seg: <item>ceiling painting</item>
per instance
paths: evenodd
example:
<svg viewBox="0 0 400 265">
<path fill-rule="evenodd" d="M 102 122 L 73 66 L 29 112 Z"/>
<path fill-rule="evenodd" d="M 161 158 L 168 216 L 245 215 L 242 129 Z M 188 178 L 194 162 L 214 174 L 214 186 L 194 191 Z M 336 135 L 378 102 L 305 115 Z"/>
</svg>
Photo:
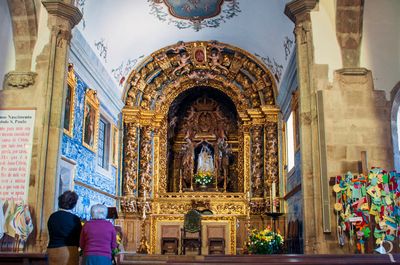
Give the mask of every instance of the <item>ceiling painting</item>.
<svg viewBox="0 0 400 265">
<path fill-rule="evenodd" d="M 202 19 L 211 18 L 217 16 L 221 11 L 221 6 L 224 0 L 204 0 L 200 2 L 200 0 L 164 0 L 163 2 L 167 5 L 170 13 L 174 16 L 181 19 Z"/>
<path fill-rule="evenodd" d="M 241 12 L 238 0 L 149 0 L 151 9 L 149 13 L 155 15 L 158 20 L 172 24 L 179 29 L 193 28 L 196 31 L 209 27 L 214 28 L 218 27 L 222 23 L 236 16 Z"/>
</svg>

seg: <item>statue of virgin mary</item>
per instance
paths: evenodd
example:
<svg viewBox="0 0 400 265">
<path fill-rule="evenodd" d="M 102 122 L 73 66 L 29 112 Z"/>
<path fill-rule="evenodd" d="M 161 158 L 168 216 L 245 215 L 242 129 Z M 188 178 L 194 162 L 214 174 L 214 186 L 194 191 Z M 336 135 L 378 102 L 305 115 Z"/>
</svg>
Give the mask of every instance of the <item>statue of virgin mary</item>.
<svg viewBox="0 0 400 265">
<path fill-rule="evenodd" d="M 214 166 L 213 159 L 211 151 L 208 146 L 204 145 L 203 145 L 198 157 L 197 172 L 197 174 L 206 173 L 211 173 L 211 175 L 214 171 Z"/>
</svg>

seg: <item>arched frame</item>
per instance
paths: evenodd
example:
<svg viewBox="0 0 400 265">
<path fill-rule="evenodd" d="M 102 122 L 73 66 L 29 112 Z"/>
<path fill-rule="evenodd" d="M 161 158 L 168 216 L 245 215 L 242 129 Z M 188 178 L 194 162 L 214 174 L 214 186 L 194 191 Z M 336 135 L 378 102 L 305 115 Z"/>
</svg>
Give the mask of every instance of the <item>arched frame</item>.
<svg viewBox="0 0 400 265">
<path fill-rule="evenodd" d="M 148 56 L 129 76 L 124 89 L 123 98 L 125 105 L 123 111 L 123 120 L 125 129 L 124 140 L 123 195 L 121 201 L 122 211 L 127 212 L 137 212 L 136 203 L 141 196 L 151 200 L 151 214 L 184 214 L 190 207 L 192 198 L 205 199 L 213 198 L 211 205 L 215 214 L 242 215 L 248 213 L 247 200 L 255 200 L 250 210 L 254 213 L 259 213 L 272 206 L 262 198 L 270 197 L 271 183 L 279 183 L 278 109 L 276 105 L 276 85 L 274 77 L 266 67 L 254 56 L 239 48 L 213 41 L 214 42 L 181 42 L 161 49 Z M 179 95 L 195 87 L 206 86 L 220 91 L 232 100 L 238 113 L 239 125 L 239 161 L 238 170 L 242 175 L 243 182 L 239 193 L 214 193 L 210 192 L 198 193 L 185 192 L 181 194 L 167 192 L 167 136 L 168 122 L 167 117 L 170 106 Z M 254 150 L 252 140 L 255 131 L 263 133 L 265 141 L 261 141 L 263 154 L 256 158 L 250 155 Z M 263 166 L 260 170 L 258 182 L 262 179 L 262 192 L 257 191 L 260 187 L 252 185 L 255 181 L 254 170 L 255 159 L 259 159 Z"/>
</svg>

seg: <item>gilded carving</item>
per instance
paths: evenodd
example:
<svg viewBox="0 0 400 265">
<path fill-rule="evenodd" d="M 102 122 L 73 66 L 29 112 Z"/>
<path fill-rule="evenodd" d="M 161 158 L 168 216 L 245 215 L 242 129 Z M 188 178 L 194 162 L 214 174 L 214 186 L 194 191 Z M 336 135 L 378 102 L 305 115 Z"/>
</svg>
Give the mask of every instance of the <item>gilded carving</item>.
<svg viewBox="0 0 400 265">
<path fill-rule="evenodd" d="M 213 42 L 212 46 L 211 46 L 209 59 L 210 59 L 210 69 L 218 73 L 224 73 L 226 74 L 230 71 L 224 66 L 223 66 L 221 62 L 222 58 L 221 52 L 223 49 L 223 47 L 214 42 Z"/>
<path fill-rule="evenodd" d="M 270 205 L 266 205 L 266 204 L 267 203 L 262 200 L 256 200 L 252 199 L 250 203 L 250 214 L 253 215 L 260 215 L 265 213 L 266 212 L 266 208 Z"/>
<path fill-rule="evenodd" d="M 189 210 L 193 208 L 192 202 L 193 198 L 186 198 L 188 199 L 175 200 L 171 201 L 171 200 L 159 202 L 154 202 L 154 212 L 157 214 L 186 214 Z M 223 215 L 246 215 L 246 204 L 244 200 L 228 202 L 226 201 L 218 201 L 214 200 L 210 202 L 210 209 L 214 214 Z"/>
<path fill-rule="evenodd" d="M 252 191 L 253 197 L 261 197 L 263 193 L 263 139 L 263 135 L 262 126 L 256 126 L 253 128 L 252 147 L 252 162 L 251 167 L 252 187 Z"/>
<path fill-rule="evenodd" d="M 236 171 L 236 173 L 238 176 L 243 174 L 244 166 L 244 138 L 242 137 L 238 137 L 238 146 L 237 157 L 238 163 Z M 238 177 L 238 189 L 236 189 L 240 192 L 244 192 L 244 178 L 242 177 Z M 241 125 L 239 128 L 239 134 L 240 136 L 243 135 L 243 129 Z"/>
<path fill-rule="evenodd" d="M 275 83 L 271 80 L 266 80 L 266 76 L 271 77 L 269 71 L 252 55 L 244 51 L 234 47 L 214 41 L 215 42 L 180 42 L 176 45 L 164 48 L 154 53 L 147 59 L 138 72 L 133 71 L 130 77 L 127 102 L 130 105 L 135 104 L 135 99 L 139 93 L 129 93 L 129 90 L 136 90 L 145 91 L 143 96 L 144 102 L 138 104 L 147 110 L 150 106 L 149 99 L 155 99 L 154 95 L 147 96 L 144 94 L 153 93 L 149 90 L 144 89 L 154 83 L 156 90 L 166 87 L 172 83 L 174 87 L 179 87 L 181 83 L 190 78 L 195 81 L 211 80 L 219 80 L 225 85 L 230 83 L 229 80 L 236 79 L 238 85 L 250 90 L 245 94 L 245 101 L 252 103 L 254 107 L 275 102 L 274 95 L 268 92 L 269 83 L 273 89 L 269 91 L 274 91 Z M 253 82 L 262 78 L 266 81 L 264 86 L 262 86 L 263 92 L 259 94 L 259 87 L 253 86 Z M 156 101 L 164 99 L 160 96 Z M 241 77 L 237 78 L 238 73 L 241 73 Z M 244 96 L 237 93 L 236 97 Z M 248 77 L 243 78 L 243 73 Z M 207 64 L 203 63 L 207 60 Z"/>
<path fill-rule="evenodd" d="M 137 192 L 138 174 L 138 134 L 137 136 L 138 128 L 133 124 L 130 123 L 125 125 L 126 131 L 125 145 L 124 168 L 124 194 L 128 195 L 132 195 Z"/>
<path fill-rule="evenodd" d="M 152 159 L 151 130 L 150 126 L 141 127 L 140 142 L 140 185 L 139 192 L 141 196 L 147 195 L 146 197 L 150 196 L 152 176 Z"/>
<path fill-rule="evenodd" d="M 167 134 L 167 130 L 168 126 L 167 121 L 167 117 L 164 117 L 159 132 L 160 138 L 159 169 L 160 174 L 159 177 L 159 182 L 154 184 L 159 186 L 157 187 L 156 185 L 156 190 L 157 190 L 161 193 L 165 193 L 167 190 L 167 159 L 168 155 Z"/>
<path fill-rule="evenodd" d="M 279 176 L 278 168 L 279 170 L 278 153 L 278 132 L 277 123 L 273 122 L 268 122 L 265 126 L 267 144 L 266 142 L 266 151 L 265 155 L 267 159 L 266 162 L 267 162 L 266 167 L 267 176 L 266 176 L 269 183 L 276 182 L 277 184 L 279 180 L 278 176 Z"/>
<path fill-rule="evenodd" d="M 137 202 L 135 198 L 129 197 L 123 197 L 122 199 L 121 197 L 120 203 L 122 211 L 126 213 L 136 213 L 138 209 L 137 206 Z"/>
<path fill-rule="evenodd" d="M 205 223 L 211 222 L 214 223 L 228 223 L 229 231 L 229 236 L 227 244 L 229 244 L 229 250 L 230 254 L 235 255 L 236 253 L 236 223 L 237 218 L 233 216 L 202 216 L 202 222 Z M 157 238 L 160 238 L 160 232 L 157 228 L 157 224 L 163 223 L 164 222 L 169 223 L 174 222 L 183 223 L 183 219 L 184 219 L 183 215 L 172 216 L 160 215 L 158 216 L 154 216 L 151 220 L 151 225 L 150 230 L 151 236 L 150 249 L 152 254 L 155 254 L 156 246 L 157 242 Z"/>
<path fill-rule="evenodd" d="M 164 48 L 152 54 L 133 71 L 128 79 L 123 119 L 125 126 L 123 188 L 125 197 L 121 197 L 121 207 L 124 212 L 137 212 L 144 200 L 143 195 L 150 196 L 152 191 L 154 196 L 151 197 L 150 230 L 151 252 L 155 252 L 157 239 L 157 223 L 163 221 L 183 221 L 183 215 L 193 207 L 192 201 L 207 201 L 214 216 L 203 218 L 207 220 L 230 222 L 230 235 L 232 240 L 228 243 L 233 254 L 236 248 L 236 217 L 248 215 L 250 209 L 252 214 L 264 213 L 266 205 L 261 197 L 265 188 L 265 181 L 275 181 L 278 185 L 278 110 L 275 106 L 276 83 L 274 78 L 265 66 L 254 56 L 238 48 L 218 42 L 180 42 L 175 45 Z M 215 173 L 218 179 L 223 179 L 224 174 L 235 174 L 235 191 L 217 188 L 201 192 L 186 190 L 182 193 L 177 189 L 170 190 L 169 175 L 169 158 L 171 154 L 178 154 L 185 141 L 186 133 L 192 142 L 200 142 L 202 138 L 208 141 L 217 154 L 223 154 L 223 147 L 230 146 L 234 163 L 224 167 L 222 155 L 215 158 L 214 162 Z M 195 108 L 192 114 L 189 102 L 182 114 L 187 120 L 181 131 L 176 117 L 169 116 L 170 110 L 179 105 L 180 96 L 188 93 L 191 89 L 212 88 L 225 94 L 232 102 L 237 114 L 233 122 L 228 119 L 218 106 L 208 102 L 212 110 L 200 110 Z M 171 135 L 176 135 L 177 144 L 170 147 Z M 228 124 L 235 124 L 235 133 L 229 134 Z M 247 195 L 248 190 L 252 192 L 253 199 L 249 203 Z"/>
<path fill-rule="evenodd" d="M 159 181 L 159 164 L 160 166 L 159 160 L 160 146 L 160 142 L 158 133 L 158 129 L 155 133 L 153 140 L 154 144 L 154 175 L 154 183 L 158 183 Z M 154 195 L 155 197 L 158 196 L 158 191 L 159 193 L 158 186 L 154 185 L 153 185 Z"/>
<path fill-rule="evenodd" d="M 243 152 L 244 166 L 243 170 L 244 178 L 244 191 L 246 194 L 249 190 L 250 184 L 250 134 L 246 132 L 244 134 L 244 143 Z"/>
<path fill-rule="evenodd" d="M 67 82 L 66 95 L 64 103 L 64 123 L 63 125 L 64 133 L 72 138 L 73 137 L 73 133 L 75 113 L 75 92 L 77 83 L 77 79 L 75 74 L 74 67 L 72 63 L 69 63 L 68 66 L 67 78 Z"/>
</svg>

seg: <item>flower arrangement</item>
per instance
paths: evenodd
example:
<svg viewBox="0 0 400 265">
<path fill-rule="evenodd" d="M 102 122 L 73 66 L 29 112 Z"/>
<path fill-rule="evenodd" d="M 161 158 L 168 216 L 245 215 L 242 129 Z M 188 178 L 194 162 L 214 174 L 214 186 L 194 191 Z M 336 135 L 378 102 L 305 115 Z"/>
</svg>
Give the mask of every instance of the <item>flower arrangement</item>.
<svg viewBox="0 0 400 265">
<path fill-rule="evenodd" d="M 211 172 L 200 172 L 194 176 L 194 182 L 198 184 L 203 186 L 207 186 L 208 184 L 212 183 L 213 179 L 213 176 Z"/>
<path fill-rule="evenodd" d="M 119 253 L 120 253 L 122 249 L 121 250 L 122 246 L 122 238 L 121 231 L 120 233 L 117 229 L 116 231 L 116 238 L 117 248 L 113 249 L 112 250 L 112 256 L 114 256 Z"/>
<path fill-rule="evenodd" d="M 250 253 L 255 254 L 273 254 L 282 253 L 284 240 L 283 236 L 278 233 L 273 232 L 268 225 L 264 230 L 259 231 L 255 229 L 251 230 L 250 233 L 248 243 L 248 249 Z"/>
</svg>

